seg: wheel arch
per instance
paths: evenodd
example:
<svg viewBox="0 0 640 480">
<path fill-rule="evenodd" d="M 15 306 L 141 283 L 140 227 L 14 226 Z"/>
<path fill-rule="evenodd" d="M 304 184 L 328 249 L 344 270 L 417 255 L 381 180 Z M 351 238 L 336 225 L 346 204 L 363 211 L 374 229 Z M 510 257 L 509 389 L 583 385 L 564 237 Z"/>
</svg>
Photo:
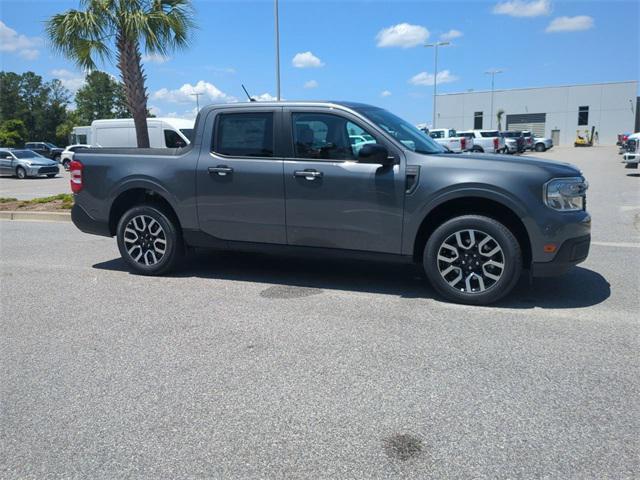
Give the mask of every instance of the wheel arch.
<svg viewBox="0 0 640 480">
<path fill-rule="evenodd" d="M 414 238 L 413 251 L 413 257 L 416 262 L 421 262 L 424 248 L 429 238 L 434 231 L 447 220 L 463 215 L 483 215 L 503 223 L 514 235 L 520 244 L 523 255 L 523 267 L 528 268 L 531 263 L 532 254 L 530 238 L 527 230 L 520 216 L 516 213 L 516 209 L 502 201 L 476 194 L 459 196 L 445 200 L 430 209 L 423 219 Z"/>
<path fill-rule="evenodd" d="M 130 188 L 124 189 L 117 195 L 111 205 L 109 212 L 109 230 L 112 236 L 116 234 L 118 222 L 124 213 L 132 207 L 142 205 L 152 205 L 161 208 L 175 223 L 177 229 L 181 232 L 182 228 L 177 214 L 175 209 L 171 203 L 162 192 L 149 186 L 131 186 Z"/>
</svg>

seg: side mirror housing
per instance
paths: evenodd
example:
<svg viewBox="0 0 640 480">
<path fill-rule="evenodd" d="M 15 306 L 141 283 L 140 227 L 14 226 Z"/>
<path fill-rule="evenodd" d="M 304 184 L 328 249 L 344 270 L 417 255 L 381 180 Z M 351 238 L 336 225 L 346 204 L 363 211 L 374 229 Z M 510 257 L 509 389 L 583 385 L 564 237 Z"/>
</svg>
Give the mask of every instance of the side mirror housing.
<svg viewBox="0 0 640 480">
<path fill-rule="evenodd" d="M 384 166 L 391 165 L 395 162 L 394 158 L 390 156 L 386 147 L 376 143 L 372 143 L 363 145 L 358 154 L 358 159 L 359 163 L 375 164 L 379 164 Z"/>
</svg>

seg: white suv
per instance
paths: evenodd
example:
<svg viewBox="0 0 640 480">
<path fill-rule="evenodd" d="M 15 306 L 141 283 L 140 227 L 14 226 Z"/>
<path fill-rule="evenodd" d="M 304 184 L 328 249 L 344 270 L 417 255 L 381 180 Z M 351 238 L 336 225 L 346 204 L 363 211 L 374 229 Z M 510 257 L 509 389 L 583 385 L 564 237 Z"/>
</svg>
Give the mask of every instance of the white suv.
<svg viewBox="0 0 640 480">
<path fill-rule="evenodd" d="M 60 162 L 65 170 L 69 170 L 70 163 L 73 159 L 74 153 L 79 150 L 92 147 L 91 145 L 85 144 L 73 144 L 75 145 L 70 145 L 65 148 L 61 154 L 60 158 Z"/>
</svg>

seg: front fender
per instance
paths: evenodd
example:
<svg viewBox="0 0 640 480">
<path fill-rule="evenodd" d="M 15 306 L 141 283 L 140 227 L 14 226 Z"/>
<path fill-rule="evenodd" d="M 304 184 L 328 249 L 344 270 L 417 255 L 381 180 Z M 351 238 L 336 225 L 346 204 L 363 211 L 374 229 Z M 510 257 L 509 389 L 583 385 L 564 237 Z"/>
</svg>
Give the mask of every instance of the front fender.
<svg viewBox="0 0 640 480">
<path fill-rule="evenodd" d="M 427 201 L 422 203 L 405 217 L 405 223 L 402 252 L 406 255 L 413 255 L 415 244 L 421 227 L 426 218 L 439 207 L 451 201 L 466 198 L 476 198 L 489 200 L 498 203 L 514 212 L 522 221 L 530 238 L 531 230 L 534 226 L 527 209 L 522 201 L 509 191 L 493 185 L 468 183 L 448 186 L 432 194 Z"/>
</svg>

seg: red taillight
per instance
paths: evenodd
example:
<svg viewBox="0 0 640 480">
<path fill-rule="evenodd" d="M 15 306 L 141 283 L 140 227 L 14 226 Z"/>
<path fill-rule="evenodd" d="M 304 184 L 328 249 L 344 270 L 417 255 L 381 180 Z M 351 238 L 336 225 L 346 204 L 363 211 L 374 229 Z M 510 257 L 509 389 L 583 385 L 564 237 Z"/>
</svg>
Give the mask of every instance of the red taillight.
<svg viewBox="0 0 640 480">
<path fill-rule="evenodd" d="M 81 191 L 83 187 L 83 180 L 82 176 L 83 164 L 79 161 L 74 160 L 70 162 L 69 170 L 70 168 L 70 183 L 71 189 L 73 193 L 77 193 Z"/>
<path fill-rule="evenodd" d="M 461 151 L 466 149 L 466 138 L 462 137 L 460 140 Z"/>
<path fill-rule="evenodd" d="M 499 149 L 499 140 L 496 136 L 494 139 L 494 149 L 497 150 Z"/>
</svg>

